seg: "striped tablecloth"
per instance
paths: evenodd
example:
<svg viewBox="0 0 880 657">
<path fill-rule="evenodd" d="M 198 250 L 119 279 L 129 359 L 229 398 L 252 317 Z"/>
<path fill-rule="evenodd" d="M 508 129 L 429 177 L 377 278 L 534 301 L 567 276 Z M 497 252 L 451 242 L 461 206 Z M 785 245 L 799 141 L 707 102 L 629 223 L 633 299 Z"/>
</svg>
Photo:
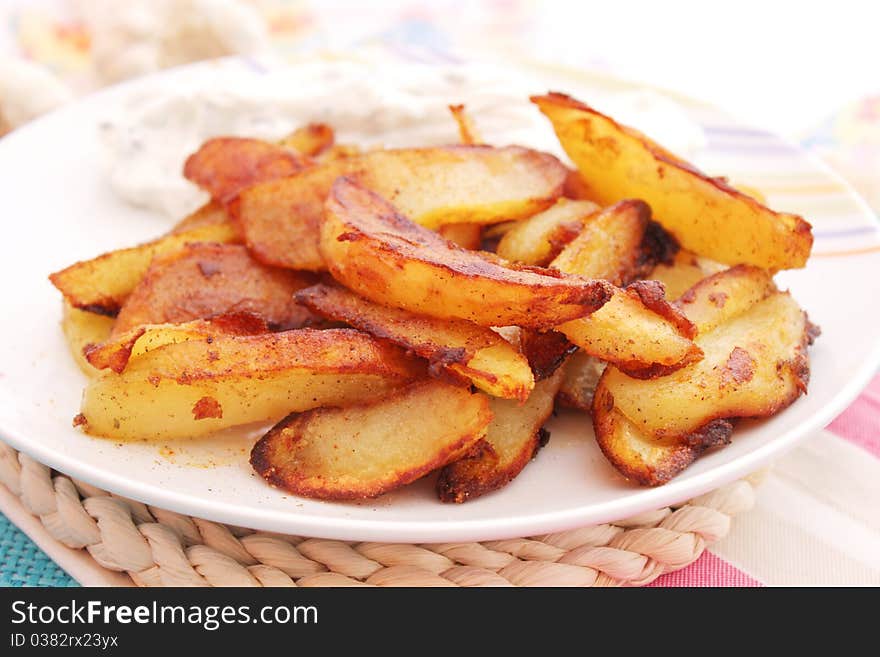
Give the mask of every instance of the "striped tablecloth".
<svg viewBox="0 0 880 657">
<path fill-rule="evenodd" d="M 874 379 L 857 401 L 822 432 L 783 457 L 767 476 L 754 511 L 737 518 L 730 535 L 686 569 L 660 577 L 655 586 L 880 585 L 880 377 Z M 251 4 L 264 17 L 275 50 L 300 53 L 310 49 L 380 43 L 401 53 L 416 47 L 437 51 L 453 47 L 490 49 L 527 41 L 541 53 L 539 39 L 544 38 L 545 52 L 553 52 L 547 34 L 536 36 L 536 25 L 540 25 L 540 2 L 483 2 L 479 11 L 468 8 L 473 4 L 450 0 L 433 9 L 422 3 L 395 2 L 387 12 L 366 12 L 334 2 L 313 4 L 294 0 L 252 0 Z M 0 10 L 0 47 L 47 65 L 81 93 L 100 85 L 90 67 L 90 34 L 75 12 L 76 1 L 15 2 Z M 788 135 L 825 159 L 859 189 L 877 210 L 880 206 L 880 96 L 868 96 L 840 104 L 838 110 L 816 120 L 812 128 Z M 0 585 L 66 586 L 76 583 L 7 519 L 0 514 Z M 574 58 L 583 65 L 615 72 L 613 55 L 585 52 Z"/>
</svg>

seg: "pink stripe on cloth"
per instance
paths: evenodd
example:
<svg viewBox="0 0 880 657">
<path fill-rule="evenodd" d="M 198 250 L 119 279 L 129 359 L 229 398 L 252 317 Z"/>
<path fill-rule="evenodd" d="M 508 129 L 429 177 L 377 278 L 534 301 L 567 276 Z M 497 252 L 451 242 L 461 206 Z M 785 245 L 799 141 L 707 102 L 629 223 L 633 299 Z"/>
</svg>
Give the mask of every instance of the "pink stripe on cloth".
<svg viewBox="0 0 880 657">
<path fill-rule="evenodd" d="M 827 427 L 829 431 L 863 448 L 880 459 L 880 375 L 877 375 L 859 397 L 839 416 Z"/>
<path fill-rule="evenodd" d="M 695 562 L 680 570 L 665 574 L 647 586 L 658 587 L 762 587 L 762 583 L 707 550 Z"/>
</svg>

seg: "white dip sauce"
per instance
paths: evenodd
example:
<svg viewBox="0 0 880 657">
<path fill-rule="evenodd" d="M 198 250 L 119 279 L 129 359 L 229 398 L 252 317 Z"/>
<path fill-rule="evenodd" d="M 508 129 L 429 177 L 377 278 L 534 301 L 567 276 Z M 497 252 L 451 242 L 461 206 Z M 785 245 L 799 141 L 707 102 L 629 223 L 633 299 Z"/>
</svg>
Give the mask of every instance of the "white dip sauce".
<svg viewBox="0 0 880 657">
<path fill-rule="evenodd" d="M 495 68 L 464 66 L 446 68 L 380 64 L 366 61 L 315 61 L 289 68 L 258 72 L 241 64 L 173 73 L 155 78 L 136 91 L 129 92 L 100 125 L 107 149 L 110 182 L 115 192 L 126 202 L 158 212 L 175 221 L 205 202 L 207 196 L 182 177 L 183 161 L 207 139 L 218 136 L 245 136 L 275 140 L 306 122 L 321 121 L 336 129 L 337 141 L 367 145 L 407 146 L 455 143 L 459 137 L 447 105 L 464 102 L 484 140 L 495 145 L 523 144 L 564 156 L 548 123 L 527 96 L 547 90 L 547 83 Z M 572 94 L 649 135 L 674 152 L 686 157 L 704 145 L 703 133 L 674 102 L 654 92 L 645 91 L 585 96 L 571 89 Z"/>
</svg>

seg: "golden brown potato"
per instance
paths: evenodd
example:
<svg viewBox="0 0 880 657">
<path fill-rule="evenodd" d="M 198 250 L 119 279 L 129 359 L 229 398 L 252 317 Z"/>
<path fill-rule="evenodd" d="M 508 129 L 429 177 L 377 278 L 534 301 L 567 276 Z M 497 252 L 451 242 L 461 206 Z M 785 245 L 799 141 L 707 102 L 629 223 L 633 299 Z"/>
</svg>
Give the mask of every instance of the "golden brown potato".
<svg viewBox="0 0 880 657">
<path fill-rule="evenodd" d="M 332 127 L 323 123 L 309 123 L 286 136 L 279 141 L 279 146 L 293 150 L 302 155 L 315 158 L 334 146 L 335 134 Z"/>
<path fill-rule="evenodd" d="M 444 465 L 468 449 L 484 435 L 492 417 L 487 396 L 437 381 L 419 382 L 377 402 L 336 409 L 321 409 L 289 416 L 258 441 L 251 454 L 251 465 L 271 484 L 298 495 L 322 499 L 353 499 L 374 497 L 407 484 Z"/>
<path fill-rule="evenodd" d="M 597 397 L 592 409 L 593 421 L 598 444 L 609 462 L 627 478 L 645 486 L 656 486 L 666 483 L 689 466 L 707 449 L 730 443 L 733 427 L 732 421 L 724 419 L 713 420 L 691 434 L 680 438 L 669 438 L 657 439 L 644 433 L 614 406 L 614 401 L 607 389 L 599 388 L 596 392 Z"/>
<path fill-rule="evenodd" d="M 480 250 L 482 243 L 482 225 L 469 223 L 460 223 L 441 226 L 436 230 L 442 237 L 466 249 L 473 250 Z"/>
<path fill-rule="evenodd" d="M 242 193 L 230 209 L 243 231 L 247 244 L 257 258 L 266 263 L 296 269 L 321 270 L 326 269 L 318 249 L 323 205 L 336 178 L 343 175 L 351 176 L 393 203 L 401 213 L 430 228 L 456 223 L 487 224 L 529 216 L 551 205 L 561 193 L 565 169 L 554 156 L 519 147 L 452 146 L 439 148 L 407 149 L 368 152 L 355 156 L 328 160 L 295 176 L 254 186 Z"/>
<path fill-rule="evenodd" d="M 467 112 L 463 104 L 450 105 L 449 109 L 458 126 L 461 143 L 465 145 L 479 145 L 484 143 L 479 134 L 471 117 Z"/>
<path fill-rule="evenodd" d="M 759 268 L 745 265 L 741 265 L 717 273 L 698 282 L 682 295 L 675 303 L 695 326 L 699 334 L 705 334 L 737 316 L 776 291 L 776 287 L 769 273 Z"/>
<path fill-rule="evenodd" d="M 503 338 L 489 328 L 460 320 L 442 320 L 397 309 L 380 306 L 338 286 L 321 284 L 303 290 L 295 296 L 301 304 L 328 318 L 341 321 L 378 338 L 389 340 L 429 361 L 432 373 L 471 383 L 493 396 L 525 400 L 534 386 L 534 378 L 525 357 Z"/>
<path fill-rule="evenodd" d="M 87 261 L 79 262 L 49 276 L 52 283 L 73 307 L 110 316 L 115 316 L 129 295 L 146 273 L 154 257 L 180 251 L 187 243 L 198 242 L 232 243 L 240 241 L 238 232 L 230 222 L 201 225 L 182 232 L 170 234 L 153 241 L 135 247 L 113 251 Z"/>
<path fill-rule="evenodd" d="M 660 262 L 646 278 L 659 281 L 664 285 L 666 298 L 674 301 L 701 280 L 726 268 L 725 266 L 710 260 L 698 256 L 688 251 L 680 250 L 674 257 L 672 262 Z"/>
<path fill-rule="evenodd" d="M 186 232 L 204 226 L 222 224 L 229 224 L 230 218 L 226 206 L 214 200 L 213 199 L 185 217 L 176 224 L 167 234 L 176 234 Z"/>
<path fill-rule="evenodd" d="M 606 281 L 590 280 L 557 272 L 507 263 L 489 254 L 465 250 L 445 240 L 436 233 L 412 222 L 379 196 L 350 179 L 342 178 L 335 183 L 327 203 L 321 230 L 321 249 L 332 275 L 352 290 L 377 303 L 443 319 L 463 319 L 487 326 L 515 325 L 536 328 L 545 328 L 576 317 L 582 317 L 600 308 L 615 290 Z"/>
<path fill-rule="evenodd" d="M 232 137 L 222 137 L 208 140 L 198 150 L 185 161 L 183 176 L 209 193 L 211 197 L 222 204 L 229 202 L 244 189 L 256 183 L 288 177 L 311 166 L 313 160 L 288 148 L 256 139 Z"/>
<path fill-rule="evenodd" d="M 121 333 L 111 334 L 104 341 L 87 345 L 82 349 L 82 354 L 88 364 L 95 370 L 109 369 L 117 373 L 124 371 L 129 361 L 149 351 L 167 345 L 192 340 L 212 340 L 217 334 L 240 335 L 252 335 L 269 332 L 264 319 L 249 313 L 233 313 L 177 324 L 140 325 Z"/>
<path fill-rule="evenodd" d="M 131 359 L 121 374 L 109 371 L 91 380 L 85 389 L 78 423 L 90 434 L 122 440 L 194 438 L 230 427 L 256 422 L 276 421 L 291 411 L 297 412 L 323 406 L 340 406 L 383 397 L 391 390 L 424 376 L 424 367 L 395 347 L 378 341 L 368 335 L 349 329 L 319 330 L 302 329 L 283 332 L 243 336 L 220 333 L 208 338 L 184 341 L 156 348 Z"/>
<path fill-rule="evenodd" d="M 693 320 L 699 331 L 695 342 L 705 351 L 704 360 L 666 376 L 649 381 L 634 380 L 610 365 L 600 379 L 592 409 L 597 441 L 608 458 L 624 475 L 644 485 L 660 485 L 675 476 L 708 448 L 729 442 L 735 420 L 741 417 L 756 418 L 774 415 L 806 391 L 809 369 L 806 348 L 819 333 L 788 294 L 777 292 L 768 273 L 752 266 L 738 266 L 710 276 L 696 284 L 677 302 Z"/>
<path fill-rule="evenodd" d="M 149 324 L 180 323 L 235 312 L 245 312 L 259 315 L 273 331 L 309 326 L 316 318 L 293 298 L 295 292 L 316 282 L 314 274 L 269 267 L 253 259 L 243 245 L 195 243 L 186 245 L 182 250 L 155 258 L 147 272 L 122 306 L 113 330 L 115 336 L 140 325 Z"/>
<path fill-rule="evenodd" d="M 709 177 L 636 131 L 619 124 L 588 106 L 562 94 L 554 93 L 531 98 L 550 120 L 564 149 L 575 163 L 589 188 L 589 197 L 605 206 L 625 198 L 641 198 L 650 205 L 657 220 L 676 238 L 683 248 L 727 264 L 750 264 L 773 270 L 803 267 L 810 253 L 812 242 L 811 226 L 797 215 L 774 212 L 757 201 L 726 184 L 722 179 Z"/>
<path fill-rule="evenodd" d="M 545 266 L 559 254 L 563 247 L 577 237 L 583 228 L 587 218 L 600 208 L 590 201 L 577 201 L 561 198 L 548 209 L 531 217 L 520 221 L 505 233 L 498 244 L 496 252 L 499 256 L 509 260 L 531 265 Z"/>
<path fill-rule="evenodd" d="M 705 356 L 703 360 L 669 375 L 647 381 L 635 381 L 615 368 L 608 368 L 603 376 L 603 383 L 613 397 L 617 408 L 644 432 L 657 438 L 681 436 L 693 432 L 712 419 L 736 417 L 764 417 L 774 414 L 791 403 L 806 389 L 809 368 L 806 353 L 808 326 L 804 314 L 788 294 L 776 293 L 757 303 L 749 309 L 696 339 Z"/>
<path fill-rule="evenodd" d="M 557 326 L 556 330 L 566 335 L 568 339 L 586 352 L 604 361 L 613 363 L 633 377 L 650 378 L 674 371 L 701 358 L 701 350 L 692 340 L 695 330 L 692 324 L 675 308 L 664 300 L 662 286 L 653 281 L 637 281 L 624 290 L 618 290 L 604 307 L 588 317 L 570 321 Z"/>
<path fill-rule="evenodd" d="M 593 396 L 600 377 L 606 366 L 605 363 L 583 351 L 579 350 L 570 356 L 564 365 L 563 379 L 556 397 L 556 402 L 561 406 L 587 412 L 591 411 Z"/>
<path fill-rule="evenodd" d="M 524 404 L 508 400 L 490 399 L 489 405 L 493 416 L 484 438 L 474 445 L 466 455 L 444 467 L 441 471 L 437 484 L 438 496 L 442 502 L 462 503 L 503 487 L 516 477 L 547 441 L 549 434 L 542 427 L 553 411 L 554 398 L 563 377 L 562 371 L 557 371 L 554 375 L 538 383 Z"/>
<path fill-rule="evenodd" d="M 626 285 L 652 271 L 658 262 L 670 261 L 678 247 L 660 227 L 651 221 L 651 210 L 644 202 L 637 200 L 625 200 L 601 211 L 589 214 L 582 221 L 582 226 L 577 235 L 566 243 L 550 265 L 561 271 L 591 278 L 603 278 L 618 286 Z"/>
<path fill-rule="evenodd" d="M 109 336 L 114 323 L 113 318 L 77 309 L 64 300 L 63 305 L 62 328 L 70 351 L 80 369 L 88 376 L 95 376 L 99 372 L 85 359 L 84 351 L 87 347 L 104 342 Z"/>
</svg>

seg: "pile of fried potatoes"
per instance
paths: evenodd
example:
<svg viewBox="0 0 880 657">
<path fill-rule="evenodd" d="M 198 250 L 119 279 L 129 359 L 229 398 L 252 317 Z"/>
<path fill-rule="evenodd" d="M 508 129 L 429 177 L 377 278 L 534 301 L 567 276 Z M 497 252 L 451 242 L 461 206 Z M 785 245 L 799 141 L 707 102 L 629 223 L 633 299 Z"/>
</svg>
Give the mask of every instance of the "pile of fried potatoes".
<svg viewBox="0 0 880 657">
<path fill-rule="evenodd" d="M 212 138 L 187 160 L 183 175 L 209 193 L 212 200 L 153 241 L 79 262 L 49 276 L 64 297 L 63 329 L 77 363 L 89 377 L 75 424 L 90 434 L 119 440 L 196 438 L 233 426 L 276 423 L 253 447 L 250 464 L 269 484 L 306 497 L 339 500 L 375 497 L 436 471 L 438 499 L 457 504 L 503 487 L 520 473 L 550 436 L 543 425 L 560 406 L 590 416 L 600 448 L 614 467 L 633 482 L 653 486 L 669 481 L 708 449 L 730 442 L 737 419 L 773 416 L 806 391 L 809 370 L 806 349 L 818 332 L 794 300 L 772 282 L 776 271 L 804 266 L 812 246 L 811 226 L 798 216 L 776 212 L 720 179 L 707 176 L 642 135 L 568 96 L 552 93 L 530 99 L 549 120 L 575 169 L 552 155 L 525 147 L 484 145 L 464 106 L 451 106 L 462 143 L 439 147 L 364 150 L 336 142 L 331 126 L 311 124 L 275 143 L 243 138 Z"/>
</svg>

